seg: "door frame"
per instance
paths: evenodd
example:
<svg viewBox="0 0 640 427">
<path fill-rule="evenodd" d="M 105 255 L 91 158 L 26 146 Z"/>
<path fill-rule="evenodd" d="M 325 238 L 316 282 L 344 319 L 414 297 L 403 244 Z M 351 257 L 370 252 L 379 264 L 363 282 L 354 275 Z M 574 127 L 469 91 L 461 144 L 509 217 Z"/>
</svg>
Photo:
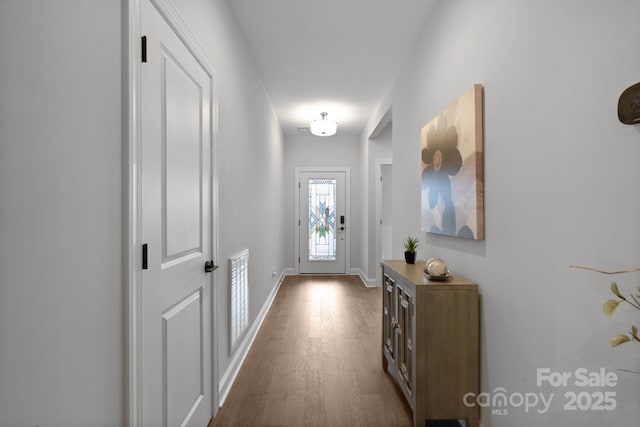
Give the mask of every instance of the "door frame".
<svg viewBox="0 0 640 427">
<path fill-rule="evenodd" d="M 295 196 L 294 233 L 294 242 L 295 248 L 294 252 L 295 274 L 300 274 L 300 219 L 300 174 L 303 172 L 316 172 L 320 173 L 345 172 L 345 214 L 346 218 L 345 245 L 345 274 L 349 274 L 350 270 L 350 257 L 351 227 L 352 221 L 351 221 L 350 198 L 350 167 L 296 167 L 295 171 L 294 192 Z"/>
<path fill-rule="evenodd" d="M 378 267 L 381 261 L 382 247 L 382 212 L 383 208 L 382 191 L 382 167 L 386 165 L 392 166 L 393 164 L 392 159 L 375 159 L 375 173 L 374 177 L 375 185 L 375 234 L 375 263 L 374 268 L 376 272 L 375 279 L 376 277 L 376 284 L 382 283 L 382 270 Z M 391 222 L 391 218 L 386 220 Z"/>
<path fill-rule="evenodd" d="M 141 336 L 142 314 L 141 288 L 142 282 L 141 219 L 141 172 L 139 167 L 141 158 L 141 33 L 141 0 L 126 0 L 123 4 L 122 29 L 123 33 L 122 76 L 123 135 L 122 152 L 122 237 L 123 255 L 122 259 L 123 291 L 126 300 L 123 304 L 126 355 L 123 359 L 125 367 L 126 413 L 122 415 L 126 425 L 133 427 L 142 425 L 142 367 L 142 345 Z M 214 260 L 218 259 L 219 252 L 218 231 L 218 106 L 216 69 L 203 48 L 171 0 L 149 0 L 159 12 L 212 80 L 211 107 L 211 207 L 211 253 Z M 217 413 L 219 405 L 218 336 L 217 330 L 218 320 L 218 295 L 216 274 L 210 275 L 211 303 L 212 413 L 212 417 Z"/>
</svg>

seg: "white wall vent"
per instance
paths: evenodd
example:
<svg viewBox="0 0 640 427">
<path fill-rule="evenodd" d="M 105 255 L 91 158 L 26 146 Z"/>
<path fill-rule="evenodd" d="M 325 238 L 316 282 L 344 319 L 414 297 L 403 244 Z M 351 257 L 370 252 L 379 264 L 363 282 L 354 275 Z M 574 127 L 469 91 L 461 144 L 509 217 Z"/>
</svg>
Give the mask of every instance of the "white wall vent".
<svg viewBox="0 0 640 427">
<path fill-rule="evenodd" d="M 229 259 L 230 263 L 230 350 L 232 354 L 247 329 L 249 321 L 248 280 L 249 250 L 245 249 Z"/>
</svg>

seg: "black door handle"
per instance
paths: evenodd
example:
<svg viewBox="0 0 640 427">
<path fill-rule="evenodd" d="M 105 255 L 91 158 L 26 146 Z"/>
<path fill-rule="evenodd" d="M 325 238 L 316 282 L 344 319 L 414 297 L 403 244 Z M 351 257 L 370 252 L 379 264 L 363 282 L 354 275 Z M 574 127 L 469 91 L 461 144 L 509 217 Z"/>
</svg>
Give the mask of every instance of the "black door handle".
<svg viewBox="0 0 640 427">
<path fill-rule="evenodd" d="M 215 265 L 214 264 L 213 260 L 211 260 L 205 262 L 204 271 L 207 273 L 213 272 L 219 268 L 219 266 Z"/>
</svg>

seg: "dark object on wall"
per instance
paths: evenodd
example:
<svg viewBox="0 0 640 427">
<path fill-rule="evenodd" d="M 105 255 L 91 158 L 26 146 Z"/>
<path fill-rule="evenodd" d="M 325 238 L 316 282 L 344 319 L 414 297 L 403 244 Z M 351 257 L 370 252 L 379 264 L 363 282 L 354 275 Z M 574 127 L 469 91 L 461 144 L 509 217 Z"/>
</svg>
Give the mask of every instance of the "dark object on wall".
<svg viewBox="0 0 640 427">
<path fill-rule="evenodd" d="M 640 122 L 640 83 L 638 83 L 626 89 L 621 95 L 618 102 L 618 117 L 621 123 L 630 125 L 639 124 Z"/>
<path fill-rule="evenodd" d="M 427 420 L 426 423 L 426 427 L 466 427 L 466 422 L 463 420 Z"/>
</svg>

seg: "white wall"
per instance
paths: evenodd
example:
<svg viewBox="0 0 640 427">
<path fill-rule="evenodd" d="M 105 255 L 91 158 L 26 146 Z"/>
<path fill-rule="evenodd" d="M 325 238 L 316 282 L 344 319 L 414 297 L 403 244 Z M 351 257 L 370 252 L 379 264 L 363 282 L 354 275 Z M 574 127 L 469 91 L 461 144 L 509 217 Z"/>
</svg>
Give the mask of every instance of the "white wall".
<svg viewBox="0 0 640 427">
<path fill-rule="evenodd" d="M 123 336 L 124 318 L 121 267 L 121 28 L 120 2 L 107 0 L 42 2 L 12 0 L 0 2 L 0 386 L 0 426 L 113 426 L 122 424 L 124 403 Z"/>
<path fill-rule="evenodd" d="M 39 2 L 12 0 L 0 2 L 0 206 L 0 426 L 121 426 L 125 419 L 125 330 L 123 302 L 121 224 L 121 145 L 121 10 L 119 1 L 73 1 Z M 228 342 L 228 257 L 244 248 L 250 248 L 250 320 L 254 320 L 277 281 L 271 272 L 284 270 L 283 135 L 255 64 L 224 0 L 175 0 L 176 5 L 216 66 L 219 109 L 219 170 L 220 252 L 218 326 L 220 341 L 219 369 L 222 376 L 230 365 Z"/>
<path fill-rule="evenodd" d="M 578 388 L 571 380 L 566 388 L 537 387 L 536 368 L 575 372 L 578 368 L 615 370 L 621 368 L 640 370 L 637 344 L 611 349 L 609 338 L 628 329 L 637 316 L 624 306 L 611 320 L 602 314 L 601 304 L 610 297 L 608 286 L 612 278 L 569 268 L 572 263 L 610 270 L 637 267 L 640 257 L 639 128 L 618 123 L 616 112 L 617 98 L 624 89 L 639 80 L 640 59 L 638 54 L 640 3 L 629 0 L 604 3 L 597 1 L 462 0 L 454 2 L 441 2 L 397 80 L 396 88 L 386 102 L 393 105 L 394 255 L 400 259 L 403 235 L 422 235 L 427 244 L 419 256 L 441 256 L 452 270 L 480 284 L 481 298 L 481 391 L 490 392 L 501 386 L 509 393 L 556 393 L 550 409 L 544 414 L 513 407 L 508 408 L 508 415 L 492 415 L 489 408 L 482 411 L 483 426 L 590 426 L 638 424 L 640 385 L 639 376 L 620 372 L 616 388 Z M 471 241 L 420 233 L 420 128 L 476 82 L 485 87 L 485 197 L 486 241 Z M 564 411 L 565 392 L 593 391 L 616 391 L 616 411 Z M 615 277 L 629 293 L 638 283 L 638 273 Z"/>
<path fill-rule="evenodd" d="M 362 210 L 360 199 L 362 193 L 360 176 L 361 166 L 358 138 L 354 136 L 339 136 L 339 130 L 336 136 L 326 137 L 306 136 L 289 136 L 285 137 L 284 190 L 284 206 L 285 228 L 284 232 L 285 254 L 285 263 L 288 268 L 295 269 L 297 260 L 295 256 L 295 227 L 298 221 L 294 219 L 295 207 L 295 167 L 346 167 L 350 169 L 351 183 L 350 193 L 351 197 L 350 204 L 351 218 L 347 220 L 350 225 L 351 252 L 350 253 L 351 269 L 361 269 L 360 241 L 361 237 Z"/>
<path fill-rule="evenodd" d="M 284 226 L 283 183 L 284 145 L 282 131 L 265 89 L 253 58 L 225 1 L 221 0 L 175 0 L 175 4 L 200 41 L 216 68 L 218 93 L 219 173 L 220 252 L 218 277 L 219 305 L 218 309 L 219 369 L 222 380 L 233 358 L 229 353 L 229 307 L 228 258 L 246 247 L 250 250 L 249 284 L 250 322 L 254 321 L 284 269 L 284 243 L 282 239 Z M 277 272 L 276 277 L 272 277 L 272 271 Z"/>
</svg>

